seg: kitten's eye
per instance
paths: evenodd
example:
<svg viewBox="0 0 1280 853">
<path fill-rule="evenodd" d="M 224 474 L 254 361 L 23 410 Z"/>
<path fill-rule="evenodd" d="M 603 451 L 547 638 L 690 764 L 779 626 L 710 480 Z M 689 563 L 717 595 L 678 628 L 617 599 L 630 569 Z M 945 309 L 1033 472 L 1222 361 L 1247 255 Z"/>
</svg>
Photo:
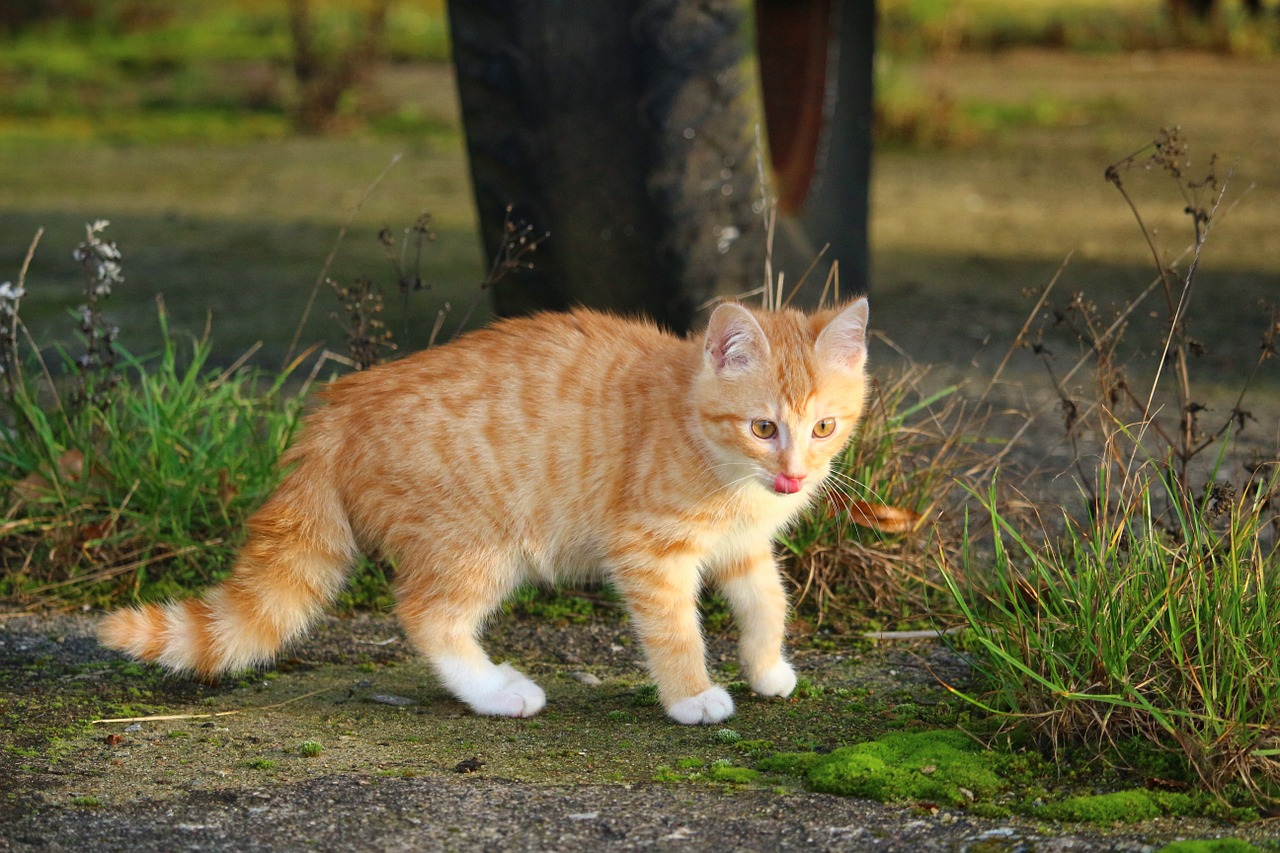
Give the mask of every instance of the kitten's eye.
<svg viewBox="0 0 1280 853">
<path fill-rule="evenodd" d="M 757 419 L 752 421 L 751 426 L 752 433 L 758 438 L 763 439 L 770 439 L 776 436 L 778 431 L 777 426 L 774 422 L 766 419 Z"/>
<path fill-rule="evenodd" d="M 836 421 L 834 418 L 829 417 L 821 420 L 816 424 L 813 430 L 813 435 L 818 438 L 825 438 L 831 436 L 835 429 Z"/>
</svg>

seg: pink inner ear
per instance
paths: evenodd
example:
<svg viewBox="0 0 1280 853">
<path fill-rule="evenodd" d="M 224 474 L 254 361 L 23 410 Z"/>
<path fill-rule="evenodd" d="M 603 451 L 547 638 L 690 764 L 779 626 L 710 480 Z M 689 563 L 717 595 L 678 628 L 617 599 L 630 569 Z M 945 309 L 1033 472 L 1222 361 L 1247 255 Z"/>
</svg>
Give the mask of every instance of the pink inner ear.
<svg viewBox="0 0 1280 853">
<path fill-rule="evenodd" d="M 821 333 L 819 337 L 818 346 L 831 359 L 843 362 L 851 366 L 857 366 L 866 356 L 866 343 L 865 339 L 868 316 L 867 302 L 864 298 L 856 301 L 833 319 Z"/>
<path fill-rule="evenodd" d="M 726 369 L 746 369 L 760 356 L 762 346 L 767 350 L 767 345 L 762 338 L 763 334 L 755 320 L 746 310 L 738 306 L 722 305 L 713 315 L 707 334 L 706 349 L 716 372 Z"/>
</svg>

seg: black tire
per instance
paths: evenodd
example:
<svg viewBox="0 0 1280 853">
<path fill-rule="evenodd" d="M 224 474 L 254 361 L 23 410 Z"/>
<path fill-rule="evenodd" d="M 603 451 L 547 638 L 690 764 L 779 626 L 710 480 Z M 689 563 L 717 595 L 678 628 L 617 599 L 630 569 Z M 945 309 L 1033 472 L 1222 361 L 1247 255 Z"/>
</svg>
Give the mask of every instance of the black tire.
<svg viewBox="0 0 1280 853">
<path fill-rule="evenodd" d="M 507 214 L 550 236 L 537 250 L 533 268 L 502 280 L 494 291 L 495 310 L 504 315 L 584 305 L 633 314 L 646 313 L 673 330 L 686 331 L 699 320 L 699 309 L 715 297 L 746 292 L 763 282 L 765 244 L 752 109 L 745 99 L 743 7 L 737 0 L 451 0 L 449 10 L 455 63 L 474 188 L 486 252 L 499 251 Z M 813 214 L 802 206 L 786 216 L 783 257 L 803 256 L 808 245 L 834 242 L 822 236 L 803 242 Z M 865 268 L 865 184 L 861 202 Z M 838 114 L 824 101 L 823 118 Z M 803 267 L 787 274 L 793 282 Z"/>
</svg>

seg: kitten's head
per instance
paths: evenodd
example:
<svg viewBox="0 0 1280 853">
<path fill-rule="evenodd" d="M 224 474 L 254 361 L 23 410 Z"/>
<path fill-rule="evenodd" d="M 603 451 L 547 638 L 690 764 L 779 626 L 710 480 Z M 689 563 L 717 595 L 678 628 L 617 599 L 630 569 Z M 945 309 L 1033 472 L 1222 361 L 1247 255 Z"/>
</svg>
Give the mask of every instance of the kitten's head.
<svg viewBox="0 0 1280 853">
<path fill-rule="evenodd" d="M 756 312 L 734 303 L 721 304 L 712 315 L 704 340 L 703 363 L 695 388 L 695 401 L 701 428 L 714 453 L 718 473 L 726 482 L 749 480 L 776 494 L 809 496 L 830 470 L 830 460 L 844 447 L 862 415 L 867 391 L 866 356 L 867 299 L 861 298 L 842 309 L 807 315 L 794 311 Z"/>
</svg>

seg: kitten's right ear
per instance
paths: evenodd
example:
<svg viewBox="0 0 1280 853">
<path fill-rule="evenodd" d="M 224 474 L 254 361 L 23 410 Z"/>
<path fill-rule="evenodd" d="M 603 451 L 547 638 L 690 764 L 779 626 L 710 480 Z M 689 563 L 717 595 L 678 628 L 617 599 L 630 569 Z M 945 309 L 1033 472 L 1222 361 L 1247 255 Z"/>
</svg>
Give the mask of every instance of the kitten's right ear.
<svg viewBox="0 0 1280 853">
<path fill-rule="evenodd" d="M 832 319 L 819 335 L 816 344 L 816 349 L 822 358 L 832 364 L 855 370 L 861 370 L 866 358 L 866 333 L 869 315 L 867 298 L 863 297 L 853 302 Z"/>
<path fill-rule="evenodd" d="M 735 303 L 723 303 L 714 310 L 709 322 L 704 345 L 704 357 L 717 374 L 743 372 L 766 358 L 769 353 L 769 345 L 763 330 L 753 315 L 742 306 Z"/>
</svg>

